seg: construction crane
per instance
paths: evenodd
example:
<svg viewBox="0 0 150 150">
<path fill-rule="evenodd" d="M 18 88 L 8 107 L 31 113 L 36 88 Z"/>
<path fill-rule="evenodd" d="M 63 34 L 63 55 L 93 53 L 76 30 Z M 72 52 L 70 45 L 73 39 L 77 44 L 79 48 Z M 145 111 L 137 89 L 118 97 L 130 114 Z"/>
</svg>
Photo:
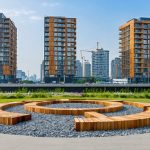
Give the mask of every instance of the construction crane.
<svg viewBox="0 0 150 150">
<path fill-rule="evenodd" d="M 91 53 L 95 51 L 90 50 L 80 50 L 82 62 L 83 62 L 83 58 L 84 60 L 82 53 L 83 51 L 86 52 L 90 52 Z M 97 42 L 97 51 L 99 48 L 99 42 Z"/>
<path fill-rule="evenodd" d="M 83 77 L 84 75 L 84 62 L 88 60 L 85 59 L 85 56 L 82 55 L 82 52 L 90 52 L 91 53 L 95 51 L 84 50 L 80 50 L 82 63 L 82 67 Z"/>
<path fill-rule="evenodd" d="M 80 50 L 82 63 L 82 70 L 84 73 L 84 63 L 83 65 L 84 61 L 88 61 L 84 59 L 86 58 L 82 55 L 82 52 L 88 52 L 93 53 L 95 51 L 89 50 Z M 97 51 L 99 48 L 99 42 L 97 42 Z"/>
</svg>

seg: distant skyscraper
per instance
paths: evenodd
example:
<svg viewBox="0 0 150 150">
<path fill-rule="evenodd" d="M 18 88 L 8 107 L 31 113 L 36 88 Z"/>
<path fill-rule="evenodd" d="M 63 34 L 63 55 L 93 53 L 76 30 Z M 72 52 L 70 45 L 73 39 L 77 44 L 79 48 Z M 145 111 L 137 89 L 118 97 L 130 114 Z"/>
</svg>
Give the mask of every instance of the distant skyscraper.
<svg viewBox="0 0 150 150">
<path fill-rule="evenodd" d="M 37 78 L 36 74 L 34 74 L 30 76 L 28 80 L 35 82 L 37 82 Z"/>
<path fill-rule="evenodd" d="M 17 61 L 17 30 L 14 24 L 11 20 L 10 18 L 6 18 L 3 13 L 0 13 L 0 80 L 6 80 L 12 82 L 16 79 L 16 75 Z"/>
<path fill-rule="evenodd" d="M 43 82 L 44 80 L 44 61 L 42 61 L 42 63 L 40 67 L 40 81 Z"/>
<path fill-rule="evenodd" d="M 24 71 L 20 70 L 17 70 L 16 77 L 17 79 L 21 80 L 21 81 L 26 79 L 27 77 Z"/>
<path fill-rule="evenodd" d="M 105 81 L 109 79 L 109 52 L 108 50 L 98 49 L 97 50 L 92 52 L 92 76 L 100 79 Z"/>
<path fill-rule="evenodd" d="M 91 64 L 87 61 L 85 61 L 84 64 L 84 77 L 91 77 Z"/>
<path fill-rule="evenodd" d="M 45 17 L 44 26 L 44 74 L 45 82 L 51 82 L 56 81 L 57 83 L 60 79 L 65 77 L 68 81 L 72 79 L 72 77 L 74 77 L 76 73 L 76 18 L 56 17 Z"/>
<path fill-rule="evenodd" d="M 111 78 L 114 79 L 121 79 L 122 78 L 121 73 L 122 69 L 121 71 L 121 59 L 116 57 L 115 59 L 111 61 Z"/>
<path fill-rule="evenodd" d="M 133 19 L 124 24 L 119 28 L 120 32 L 120 50 L 122 61 L 122 77 L 131 79 L 133 81 L 139 82 L 143 80 L 148 80 L 146 79 L 150 78 L 150 18 L 141 18 L 137 19 Z"/>
<path fill-rule="evenodd" d="M 76 62 L 76 77 L 83 77 L 83 73 L 82 66 L 81 62 L 78 60 Z"/>
</svg>

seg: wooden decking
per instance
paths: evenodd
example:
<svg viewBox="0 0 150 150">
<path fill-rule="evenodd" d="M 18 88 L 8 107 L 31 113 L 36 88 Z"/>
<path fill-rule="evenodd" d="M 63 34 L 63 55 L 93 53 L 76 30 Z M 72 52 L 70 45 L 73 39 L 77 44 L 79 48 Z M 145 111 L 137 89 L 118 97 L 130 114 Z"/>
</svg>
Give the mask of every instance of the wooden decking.
<svg viewBox="0 0 150 150">
<path fill-rule="evenodd" d="M 29 114 L 25 114 L 10 112 L 5 111 L 5 109 L 11 107 L 19 105 L 23 105 L 25 103 L 20 103 L 15 102 L 11 103 L 8 103 L 0 104 L 0 124 L 9 125 L 14 125 L 20 122 L 25 121 L 31 120 L 31 115 Z"/>
</svg>

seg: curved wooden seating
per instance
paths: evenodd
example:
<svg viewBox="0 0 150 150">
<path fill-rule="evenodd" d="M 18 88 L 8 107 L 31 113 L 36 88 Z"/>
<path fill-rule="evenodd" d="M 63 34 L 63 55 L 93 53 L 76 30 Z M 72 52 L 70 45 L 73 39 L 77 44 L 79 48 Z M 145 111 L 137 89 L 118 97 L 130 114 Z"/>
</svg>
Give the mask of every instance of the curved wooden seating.
<svg viewBox="0 0 150 150">
<path fill-rule="evenodd" d="M 25 103 L 13 102 L 12 103 L 8 103 L 0 104 L 0 124 L 9 125 L 13 125 L 18 123 L 19 122 L 31 120 L 31 115 L 29 114 L 25 114 L 10 112 L 5 111 L 5 109 L 11 107 L 19 105 L 23 105 Z"/>
<path fill-rule="evenodd" d="M 86 131 L 103 130 L 111 130 L 128 129 L 141 127 L 150 126 L 150 104 L 134 102 L 124 102 L 122 103 L 138 107 L 144 109 L 144 112 L 139 113 L 130 115 L 120 116 L 112 117 L 108 117 L 102 114 L 100 114 L 96 112 L 85 112 L 84 116 L 87 118 L 74 118 L 75 126 L 76 131 Z"/>
<path fill-rule="evenodd" d="M 115 112 L 121 110 L 123 108 L 123 104 L 119 102 L 100 101 L 86 100 L 66 100 L 62 100 L 60 101 L 53 101 L 37 102 L 29 103 L 24 105 L 25 110 L 32 112 L 47 114 L 51 114 L 68 115 L 84 115 L 85 112 L 93 111 L 101 113 L 110 112 Z M 84 103 L 97 104 L 102 105 L 105 107 L 95 108 L 49 108 L 44 105 L 53 104 L 57 104 L 59 103 Z"/>
</svg>

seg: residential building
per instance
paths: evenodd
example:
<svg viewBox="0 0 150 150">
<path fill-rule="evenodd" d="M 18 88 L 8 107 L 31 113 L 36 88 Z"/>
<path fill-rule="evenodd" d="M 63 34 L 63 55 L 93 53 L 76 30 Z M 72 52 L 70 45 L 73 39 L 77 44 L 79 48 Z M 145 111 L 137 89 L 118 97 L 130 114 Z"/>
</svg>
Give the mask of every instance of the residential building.
<svg viewBox="0 0 150 150">
<path fill-rule="evenodd" d="M 122 71 L 121 68 L 121 59 L 117 57 L 111 61 L 111 78 L 114 79 L 121 79 L 122 78 L 121 71 Z"/>
<path fill-rule="evenodd" d="M 102 47 L 101 49 L 97 49 L 97 50 L 92 52 L 92 76 L 103 81 L 108 81 L 109 79 L 109 52 L 108 50 L 104 50 Z"/>
<path fill-rule="evenodd" d="M 43 60 L 41 65 L 40 68 L 40 81 L 43 82 L 44 82 L 44 60 Z"/>
<path fill-rule="evenodd" d="M 122 62 L 122 77 L 130 79 L 131 82 L 145 82 L 149 81 L 150 73 L 150 18 L 141 18 L 137 19 L 133 19 L 124 24 L 119 28 L 120 32 L 120 50 Z"/>
<path fill-rule="evenodd" d="M 91 64 L 87 61 L 85 61 L 84 64 L 84 77 L 91 77 Z"/>
<path fill-rule="evenodd" d="M 3 13 L 0 13 L 0 82 L 15 82 L 16 77 L 17 59 L 17 29 L 14 24 L 12 20 L 10 18 L 6 18 Z"/>
<path fill-rule="evenodd" d="M 21 70 L 17 70 L 16 74 L 16 78 L 20 81 L 26 80 L 27 77 L 25 72 Z"/>
<path fill-rule="evenodd" d="M 58 82 L 65 78 L 66 83 L 67 82 L 71 82 L 71 79 L 75 76 L 76 72 L 76 18 L 56 17 L 45 17 L 44 24 L 44 79 L 46 83 L 49 82 Z"/>
<path fill-rule="evenodd" d="M 79 59 L 78 61 L 77 59 L 76 64 L 76 77 L 83 77 L 83 69 L 82 64 Z"/>
</svg>

